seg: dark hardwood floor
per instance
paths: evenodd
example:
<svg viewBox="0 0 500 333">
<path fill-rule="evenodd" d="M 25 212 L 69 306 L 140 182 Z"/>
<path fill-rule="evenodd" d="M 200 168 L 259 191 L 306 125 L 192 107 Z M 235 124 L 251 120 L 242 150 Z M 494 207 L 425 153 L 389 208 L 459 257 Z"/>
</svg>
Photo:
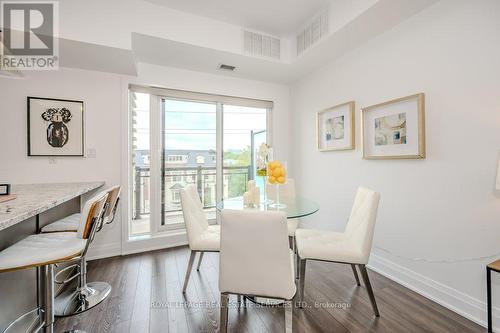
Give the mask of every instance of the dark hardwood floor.
<svg viewBox="0 0 500 333">
<path fill-rule="evenodd" d="M 182 295 L 181 290 L 189 255 L 188 247 L 170 249 L 89 262 L 88 281 L 109 281 L 113 287 L 110 297 L 95 308 L 80 315 L 56 320 L 56 333 L 65 332 L 74 329 L 80 329 L 89 332 L 176 332 L 217 332 L 219 319 L 218 255 L 214 253 L 205 254 L 200 272 L 193 271 L 186 296 Z M 303 309 L 293 309 L 293 328 L 294 332 L 448 332 L 486 332 L 484 328 L 374 272 L 369 271 L 381 316 L 375 319 L 365 288 L 356 286 L 350 266 L 316 262 L 308 262 L 305 286 L 305 301 L 308 306 Z M 246 308 L 238 309 L 233 298 L 233 306 L 229 312 L 229 332 L 284 332 L 284 309 L 279 307 L 262 307 L 249 302 Z"/>
</svg>

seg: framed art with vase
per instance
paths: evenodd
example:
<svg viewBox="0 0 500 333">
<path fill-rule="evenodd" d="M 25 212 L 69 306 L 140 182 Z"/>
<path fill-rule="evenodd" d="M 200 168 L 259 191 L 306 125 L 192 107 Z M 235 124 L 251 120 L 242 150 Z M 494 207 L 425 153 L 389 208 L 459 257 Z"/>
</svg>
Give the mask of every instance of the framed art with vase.
<svg viewBox="0 0 500 333">
<path fill-rule="evenodd" d="M 84 101 L 33 97 L 27 97 L 27 106 L 28 156 L 84 156 Z"/>
</svg>

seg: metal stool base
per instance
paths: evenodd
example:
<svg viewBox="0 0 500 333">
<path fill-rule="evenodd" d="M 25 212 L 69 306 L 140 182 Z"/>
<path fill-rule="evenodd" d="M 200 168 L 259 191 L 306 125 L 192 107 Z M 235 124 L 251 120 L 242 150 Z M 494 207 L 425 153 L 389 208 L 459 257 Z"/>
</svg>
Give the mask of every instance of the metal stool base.
<svg viewBox="0 0 500 333">
<path fill-rule="evenodd" d="M 60 317 L 72 316 L 86 311 L 94 307 L 106 299 L 109 295 L 112 288 L 108 283 L 102 282 L 92 282 L 87 284 L 84 288 L 80 288 L 75 291 L 66 291 L 62 293 L 55 298 L 54 312 L 55 316 Z"/>
</svg>

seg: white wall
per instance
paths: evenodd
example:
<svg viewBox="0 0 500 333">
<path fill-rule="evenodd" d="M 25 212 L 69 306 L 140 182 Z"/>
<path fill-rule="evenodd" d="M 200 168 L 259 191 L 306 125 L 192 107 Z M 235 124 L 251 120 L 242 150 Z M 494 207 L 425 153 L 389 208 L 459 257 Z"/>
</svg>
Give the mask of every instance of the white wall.
<svg viewBox="0 0 500 333">
<path fill-rule="evenodd" d="M 127 116 L 127 91 L 129 83 L 159 86 L 203 92 L 271 100 L 275 102 L 272 121 L 276 124 L 273 136 L 275 145 L 284 159 L 288 157 L 289 127 L 290 121 L 289 88 L 285 86 L 245 80 L 182 70 L 141 64 L 139 77 L 129 77 L 90 71 L 69 69 L 47 72 L 27 72 L 24 80 L 0 78 L 0 183 L 31 183 L 87 181 L 104 180 L 108 186 L 122 183 L 125 157 L 126 142 L 124 144 L 123 118 Z M 27 157 L 26 152 L 27 139 L 26 122 L 26 96 L 32 96 L 83 100 L 85 104 L 85 119 L 86 149 L 94 148 L 97 154 L 96 158 L 58 157 L 55 164 L 50 164 L 48 157 Z M 121 241 L 122 227 L 127 222 L 119 216 L 117 221 L 98 235 L 92 256 L 116 255 L 121 253 L 122 245 Z M 128 197 L 124 193 L 122 201 Z"/>
<path fill-rule="evenodd" d="M 494 192 L 497 155 L 500 148 L 500 1 L 443 0 L 393 29 L 296 83 L 292 86 L 294 163 L 301 193 L 320 202 L 321 212 L 305 221 L 306 226 L 343 230 L 357 186 L 364 185 L 382 193 L 374 243 L 375 247 L 370 263 L 373 268 L 383 272 L 479 322 L 485 321 L 485 264 L 500 257 L 500 196 Z M 417 92 L 426 92 L 427 159 L 423 160 L 361 160 L 360 108 Z M 315 111 L 350 100 L 356 100 L 356 147 L 354 151 L 319 153 L 315 146 Z M 420 258 L 435 260 L 489 256 L 495 256 L 481 260 L 447 263 L 426 263 L 413 259 Z"/>
<path fill-rule="evenodd" d="M 238 53 L 242 53 L 242 32 L 241 27 L 223 22 L 175 10 L 143 0 L 74 0 L 59 2 L 60 37 L 75 40 L 127 49 L 131 49 L 131 33 L 135 32 L 192 44 Z"/>
</svg>

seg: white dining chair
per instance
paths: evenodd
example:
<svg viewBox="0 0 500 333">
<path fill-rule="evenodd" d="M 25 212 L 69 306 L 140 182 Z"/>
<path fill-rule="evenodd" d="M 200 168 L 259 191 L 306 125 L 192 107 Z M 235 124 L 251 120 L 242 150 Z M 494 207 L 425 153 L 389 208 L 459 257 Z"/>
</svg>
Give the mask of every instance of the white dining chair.
<svg viewBox="0 0 500 333">
<path fill-rule="evenodd" d="M 292 332 L 292 299 L 297 291 L 294 280 L 293 253 L 289 247 L 287 236 L 286 215 L 282 212 L 260 211 L 224 210 L 220 213 L 221 229 L 221 238 L 219 278 L 219 288 L 221 295 L 220 323 L 221 327 L 220 332 L 226 332 L 228 319 L 228 302 L 230 294 L 241 296 L 252 296 L 285 300 L 285 322 L 286 332 Z"/>
<path fill-rule="evenodd" d="M 294 200 L 296 197 L 296 191 L 295 182 L 293 178 L 288 178 L 285 184 L 279 186 L 280 201 Z M 299 223 L 299 218 L 293 219 L 287 219 L 288 235 L 293 245 L 295 245 L 295 232 L 297 228 Z M 269 199 L 276 201 L 277 193 L 276 194 L 277 189 L 275 185 L 268 184 L 266 188 L 267 195 Z"/>
<path fill-rule="evenodd" d="M 191 184 L 180 190 L 181 204 L 188 237 L 188 241 L 191 252 L 182 292 L 185 294 L 196 255 L 196 253 L 200 253 L 197 269 L 199 272 L 204 252 L 219 252 L 220 246 L 220 225 L 209 225 L 198 193 L 195 185 Z"/>
<path fill-rule="evenodd" d="M 301 305 L 304 297 L 304 288 L 306 265 L 306 260 L 313 260 L 339 263 L 350 264 L 356 281 L 357 285 L 360 286 L 359 278 L 357 273 L 356 266 L 358 266 L 360 271 L 372 305 L 375 316 L 379 317 L 379 313 L 375 298 L 366 268 L 370 255 L 378 206 L 380 198 L 380 194 L 369 189 L 360 187 L 357 192 L 348 222 L 343 233 L 309 229 L 297 229 L 296 234 L 296 245 L 298 254 L 297 259 L 297 264 L 300 268 L 299 275 L 299 297 Z"/>
</svg>

